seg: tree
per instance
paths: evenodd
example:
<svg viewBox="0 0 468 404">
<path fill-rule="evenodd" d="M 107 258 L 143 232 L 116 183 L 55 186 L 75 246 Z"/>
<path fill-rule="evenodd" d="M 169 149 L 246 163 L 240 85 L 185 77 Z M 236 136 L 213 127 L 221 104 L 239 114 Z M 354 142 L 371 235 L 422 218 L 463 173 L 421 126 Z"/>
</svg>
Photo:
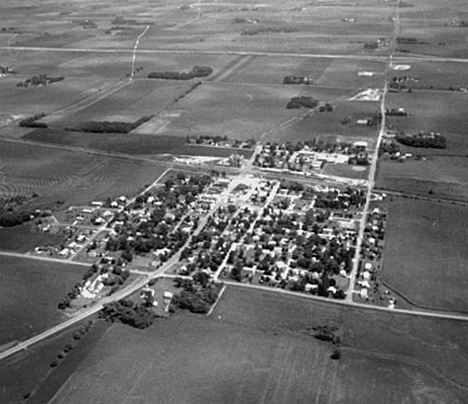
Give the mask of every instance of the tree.
<svg viewBox="0 0 468 404">
<path fill-rule="evenodd" d="M 242 280 L 243 265 L 242 261 L 238 260 L 237 260 L 233 267 L 231 271 L 231 278 L 237 281 L 237 282 L 241 282 Z"/>
</svg>

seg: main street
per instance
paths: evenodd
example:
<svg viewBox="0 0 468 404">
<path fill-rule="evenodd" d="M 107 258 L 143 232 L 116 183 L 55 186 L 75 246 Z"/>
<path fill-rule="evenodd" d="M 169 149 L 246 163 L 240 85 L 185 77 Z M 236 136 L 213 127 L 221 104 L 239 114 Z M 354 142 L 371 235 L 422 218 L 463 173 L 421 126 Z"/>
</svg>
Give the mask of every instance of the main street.
<svg viewBox="0 0 468 404">
<path fill-rule="evenodd" d="M 353 266 L 349 278 L 349 286 L 346 298 L 348 302 L 352 301 L 359 264 L 361 257 L 362 245 L 364 237 L 364 231 L 366 226 L 372 194 L 375 183 L 377 168 L 379 148 L 386 131 L 386 126 L 385 101 L 388 88 L 387 81 L 385 83 L 381 98 L 380 111 L 382 118 L 380 128 L 370 166 L 367 186 L 365 203 L 362 212 L 356 246 L 355 255 L 353 261 Z"/>
</svg>

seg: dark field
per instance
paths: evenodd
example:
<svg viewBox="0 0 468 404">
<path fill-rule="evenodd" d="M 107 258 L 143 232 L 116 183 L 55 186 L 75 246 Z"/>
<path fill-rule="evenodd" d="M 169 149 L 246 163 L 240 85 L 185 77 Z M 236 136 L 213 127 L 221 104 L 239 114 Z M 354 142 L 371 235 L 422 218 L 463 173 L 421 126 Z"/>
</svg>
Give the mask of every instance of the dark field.
<svg viewBox="0 0 468 404">
<path fill-rule="evenodd" d="M 84 133 L 56 130 L 38 129 L 25 134 L 24 139 L 65 146 L 79 147 L 85 149 L 89 149 L 113 153 L 120 153 L 128 155 L 143 156 L 150 156 L 164 154 L 196 155 L 220 157 L 228 157 L 233 153 L 238 153 L 248 157 L 253 153 L 249 150 L 233 149 L 217 147 L 195 146 L 187 145 L 185 137 L 180 136 L 160 135 L 130 134 L 106 134 Z"/>
<path fill-rule="evenodd" d="M 71 205 L 84 204 L 96 199 L 104 200 L 108 197 L 114 198 L 123 195 L 133 195 L 142 190 L 145 184 L 149 184 L 157 178 L 166 168 L 155 164 L 137 162 L 77 152 L 66 151 L 43 146 L 20 144 L 6 142 L 1 144 L 0 153 L 0 158 L 3 164 L 0 174 L 0 196 L 7 196 L 21 195 L 30 198 L 35 192 L 38 196 L 29 202 L 35 206 L 53 208 L 59 200 L 61 208 Z"/>
<path fill-rule="evenodd" d="M 35 230 L 28 223 L 23 225 L 19 225 L 11 228 L 0 228 L 0 250 L 4 250 L 22 252 L 32 251 L 36 246 L 43 245 L 59 245 L 64 239 L 64 235 L 50 234 Z"/>
<path fill-rule="evenodd" d="M 80 280 L 83 273 L 86 268 L 81 266 L 67 265 L 34 260 L 0 256 L 0 275 L 1 279 L 0 286 L 1 290 L 0 297 L 0 311 L 2 320 L 0 326 L 0 345 L 15 340 L 23 340 L 57 324 L 64 319 L 64 315 L 57 310 L 57 303 L 70 291 L 74 284 Z"/>
<path fill-rule="evenodd" d="M 468 287 L 468 273 L 467 269 L 468 253 L 465 247 L 467 236 L 468 221 L 467 208 L 440 203 L 418 200 L 412 200 L 396 198 L 390 205 L 389 221 L 384 255 L 383 280 L 391 287 L 405 296 L 416 305 L 427 308 L 452 311 L 468 312 L 468 303 L 466 299 L 466 291 Z"/>
<path fill-rule="evenodd" d="M 180 314 L 168 320 L 161 320 L 144 332 L 116 325 L 104 337 L 97 346 L 93 347 L 73 375 L 58 392 L 51 403 L 84 403 L 97 400 L 102 403 L 149 402 L 158 396 L 158 403 L 287 403 L 377 403 L 412 402 L 464 403 L 464 390 L 443 377 L 453 378 L 458 383 L 468 383 L 465 372 L 466 364 L 461 358 L 467 348 L 463 336 L 467 326 L 450 322 L 403 318 L 399 316 L 351 309 L 347 308 L 345 313 L 337 306 L 330 306 L 298 298 L 284 297 L 275 293 L 229 288 L 210 317 Z M 331 347 L 305 334 L 305 327 L 332 321 L 343 328 L 343 355 L 341 360 L 334 361 L 329 358 Z M 455 371 L 453 366 L 463 366 Z"/>
</svg>

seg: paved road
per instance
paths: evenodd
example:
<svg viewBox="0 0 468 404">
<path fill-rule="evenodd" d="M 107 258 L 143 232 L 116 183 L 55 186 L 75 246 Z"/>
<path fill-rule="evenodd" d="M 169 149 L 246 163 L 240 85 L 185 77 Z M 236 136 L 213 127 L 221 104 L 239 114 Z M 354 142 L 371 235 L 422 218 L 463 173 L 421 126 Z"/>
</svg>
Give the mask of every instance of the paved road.
<svg viewBox="0 0 468 404">
<path fill-rule="evenodd" d="M 34 260 L 66 264 L 69 265 L 81 266 L 85 266 L 89 268 L 91 264 L 72 261 L 71 259 L 64 259 L 48 257 L 37 255 L 4 251 L 0 251 L 0 256 L 6 256 L 18 258 L 22 258 Z"/>
<path fill-rule="evenodd" d="M 331 59 L 362 60 L 388 61 L 388 55 L 382 55 L 323 54 L 311 53 L 268 52 L 252 51 L 222 50 L 214 50 L 210 51 L 206 50 L 172 49 L 139 49 L 138 54 L 189 54 L 212 55 L 228 55 L 251 56 L 287 57 L 296 58 L 326 58 Z M 21 51 L 52 52 L 71 52 L 94 53 L 124 54 L 133 53 L 133 49 L 86 48 L 82 48 L 66 47 L 67 48 L 47 47 L 17 46 L 0 46 L 0 50 Z M 431 62 L 468 63 L 468 58 L 456 58 L 420 55 L 406 55 L 402 56 L 394 56 L 393 61 L 417 62 L 415 61 Z"/>
<path fill-rule="evenodd" d="M 391 309 L 384 307 L 377 306 L 345 300 L 332 299 L 290 291 L 279 288 L 275 288 L 258 285 L 239 283 L 231 281 L 222 281 L 227 285 L 235 287 L 246 288 L 277 293 L 289 296 L 317 301 L 324 303 L 353 307 L 370 310 L 388 312 L 395 314 L 402 314 L 439 319 L 454 320 L 468 322 L 468 315 L 458 314 L 441 313 L 432 311 L 411 310 L 401 309 Z"/>
<path fill-rule="evenodd" d="M 355 288 L 355 284 L 361 256 L 362 245 L 364 237 L 364 230 L 366 225 L 373 188 L 375 183 L 377 168 L 379 148 L 386 130 L 385 103 L 388 87 L 387 83 L 386 81 L 382 94 L 380 106 L 380 111 L 382 115 L 382 119 L 380 129 L 370 167 L 366 193 L 366 198 L 360 222 L 359 231 L 356 246 L 355 255 L 353 261 L 353 265 L 349 280 L 349 287 L 347 292 L 346 301 L 351 302 Z"/>
</svg>

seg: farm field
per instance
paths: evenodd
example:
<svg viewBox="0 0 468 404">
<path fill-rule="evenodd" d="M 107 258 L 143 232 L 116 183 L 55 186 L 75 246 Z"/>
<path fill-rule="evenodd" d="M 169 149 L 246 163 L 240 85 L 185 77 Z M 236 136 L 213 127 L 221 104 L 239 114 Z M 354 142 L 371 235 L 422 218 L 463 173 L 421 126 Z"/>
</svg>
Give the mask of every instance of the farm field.
<svg viewBox="0 0 468 404">
<path fill-rule="evenodd" d="M 82 351 L 99 339 L 101 334 L 109 327 L 109 323 L 98 323 L 92 328 L 92 332 L 88 332 L 82 340 L 78 341 L 73 338 L 74 334 L 79 331 L 83 324 L 79 323 L 46 340 L 41 342 L 25 351 L 11 357 L 1 363 L 0 368 L 0 385 L 3 387 L 0 390 L 0 401 L 4 404 L 17 404 L 23 398 L 24 394 L 35 392 L 37 388 L 41 391 L 34 395 L 34 399 L 39 398 L 43 399 L 42 403 L 47 402 L 49 397 L 45 396 L 49 389 L 57 388 L 56 379 L 60 376 L 66 379 L 70 374 L 62 367 L 59 369 L 50 367 L 51 362 L 58 359 L 57 355 L 61 352 L 66 345 L 70 345 L 75 348 L 67 355 L 72 355 L 76 357 L 68 362 L 72 365 L 78 362 L 76 356 L 80 356 Z"/>
<path fill-rule="evenodd" d="M 165 128 L 164 133 L 181 136 L 192 135 L 226 136 L 235 139 L 246 139 L 259 138 L 265 133 L 281 123 L 299 115 L 304 115 L 305 111 L 295 110 L 287 110 L 286 105 L 290 98 L 297 95 L 297 89 L 282 87 L 255 87 L 239 85 L 223 85 L 219 84 L 204 84 L 181 100 L 167 111 L 172 112 L 173 118 L 167 118 L 171 121 Z"/>
<path fill-rule="evenodd" d="M 466 68 L 464 63 L 456 62 L 421 62 L 413 60 L 409 60 L 402 59 L 398 63 L 409 65 L 412 67 L 409 71 L 401 72 L 394 70 L 389 70 L 386 76 L 389 81 L 394 77 L 402 77 L 407 76 L 417 79 L 417 81 L 406 81 L 404 84 L 418 95 L 420 90 L 428 91 L 435 90 L 444 91 L 448 91 L 452 88 L 456 90 L 460 88 L 466 88 L 468 85 L 466 74 Z"/>
<path fill-rule="evenodd" d="M 411 93 L 389 93 L 387 99 L 387 108 L 404 108 L 410 115 L 406 117 L 388 117 L 386 124 L 399 131 L 403 130 L 407 133 L 419 133 L 420 131 L 433 132 L 438 132 L 446 138 L 447 144 L 447 149 L 413 149 L 413 153 L 428 155 L 430 154 L 441 155 L 457 155 L 466 156 L 468 153 L 468 142 L 466 136 L 465 129 L 468 124 L 468 117 L 464 112 L 468 107 L 468 98 L 465 93 L 451 92 L 415 92 Z"/>
<path fill-rule="evenodd" d="M 358 89 L 364 87 L 379 87 L 382 83 L 382 74 L 385 68 L 385 63 L 376 61 L 324 58 L 303 58 L 280 56 L 239 56 L 237 66 L 226 76 L 221 75 L 220 82 L 278 85 L 282 84 L 284 77 L 289 75 L 310 77 L 313 81 L 314 86 L 349 89 Z M 374 72 L 373 77 L 358 76 L 358 72 Z"/>
<path fill-rule="evenodd" d="M 35 192 L 38 196 L 29 202 L 37 207 L 53 208 L 60 201 L 58 205 L 62 208 L 72 205 L 86 204 L 95 199 L 104 200 L 108 197 L 114 198 L 123 195 L 133 195 L 142 190 L 145 185 L 155 180 L 166 168 L 155 164 L 135 162 L 116 158 L 111 158 L 95 155 L 61 150 L 44 146 L 2 142 L 0 149 L 1 172 L 0 193 L 1 197 L 20 195 L 30 198 Z"/>
<path fill-rule="evenodd" d="M 0 345 L 16 340 L 23 340 L 57 324 L 66 317 L 56 308 L 58 303 L 80 279 L 85 269 L 81 266 L 59 264 L 28 259 L 0 256 L 0 276 L 1 280 L 0 287 L 0 312 L 2 320 L 0 327 Z"/>
<path fill-rule="evenodd" d="M 161 21 L 161 23 L 151 25 L 142 42 L 142 49 L 178 49 L 236 51 L 241 50 L 276 52 L 286 49 L 293 53 L 363 53 L 363 42 L 375 40 L 385 34 L 391 35 L 393 23 L 387 17 L 395 12 L 395 6 L 382 3 L 376 3 L 369 0 L 355 5 L 325 4 L 308 4 L 303 7 L 297 7 L 296 3 L 272 2 L 259 6 L 254 3 L 233 3 L 203 4 L 190 8 L 182 1 L 166 3 L 143 2 L 137 5 L 113 4 L 113 14 L 109 13 L 108 2 L 94 2 L 92 10 L 79 7 L 77 2 L 54 8 L 43 6 L 44 12 L 33 18 L 31 8 L 10 7 L 6 15 L 11 23 L 23 28 L 13 43 L 22 46 L 129 49 L 138 35 L 142 32 L 146 21 Z M 111 21 L 117 16 L 134 16 L 141 25 L 119 28 Z M 81 20 L 90 19 L 97 25 L 93 28 L 84 30 L 77 22 Z M 355 18 L 353 23 L 342 21 L 347 18 Z M 387 48 L 373 53 L 385 53 Z M 258 20 L 258 25 L 251 24 L 253 20 Z M 21 18 L 29 17 L 26 24 Z M 368 18 L 359 18 L 364 13 Z M 264 31 L 257 31 L 260 26 Z"/>
<path fill-rule="evenodd" d="M 378 176 L 376 184 L 378 188 L 435 197 L 460 200 L 468 200 L 468 180 L 466 176 L 466 171 L 468 167 L 468 159 L 463 156 L 456 157 L 438 156 L 428 156 L 426 160 L 418 160 L 408 159 L 403 163 L 381 160 L 379 164 Z M 415 153 L 414 148 L 410 152 Z"/>
<path fill-rule="evenodd" d="M 466 10 L 466 4 L 461 0 L 452 0 L 444 3 L 442 8 L 440 2 L 433 0 L 426 1 L 422 0 L 415 0 L 408 3 L 411 7 L 400 7 L 400 37 L 413 38 L 417 39 L 419 43 L 412 45 L 400 45 L 400 47 L 416 54 L 443 56 L 446 57 L 467 57 L 468 53 L 466 46 L 466 34 L 463 28 L 449 25 L 453 22 L 458 23 L 468 16 L 461 10 Z"/>
<path fill-rule="evenodd" d="M 467 269 L 468 255 L 465 246 L 468 222 L 467 209 L 464 207 L 428 201 L 395 198 L 390 204 L 388 229 L 384 252 L 383 281 L 393 289 L 405 296 L 417 306 L 434 309 L 451 311 L 468 312 L 468 303 L 466 299 L 466 290 L 468 286 L 468 274 Z"/>
<path fill-rule="evenodd" d="M 170 104 L 181 94 L 189 90 L 194 83 L 160 80 L 141 80 L 133 82 L 129 82 L 120 87 L 118 91 L 114 92 L 84 108 L 75 111 L 71 107 L 71 111 L 59 112 L 46 117 L 41 121 L 52 124 L 50 126 L 63 128 L 68 127 L 73 127 L 83 122 L 90 121 L 113 121 L 134 122 L 144 116 L 148 116 L 153 115 L 166 107 Z"/>
<path fill-rule="evenodd" d="M 234 139 L 260 139 L 264 141 L 289 141 L 310 140 L 318 135 L 353 136 L 358 138 L 375 136 L 375 131 L 365 125 L 357 125 L 355 121 L 360 118 L 372 117 L 378 105 L 373 102 L 346 101 L 354 92 L 337 89 L 316 88 L 300 86 L 252 86 L 240 84 L 224 84 L 218 83 L 203 85 L 167 110 L 167 122 L 160 133 L 182 136 L 188 134 L 195 135 L 227 136 Z M 290 97 L 299 96 L 312 96 L 321 102 L 331 102 L 336 110 L 331 113 L 311 114 L 305 109 L 285 109 Z M 339 122 L 348 116 L 351 120 L 350 125 L 344 125 Z"/>
<path fill-rule="evenodd" d="M 179 314 L 168 320 L 158 320 L 150 329 L 139 331 L 116 324 L 88 354 L 72 376 L 57 393 L 51 403 L 83 403 L 98 399 L 103 403 L 127 402 L 131 400 L 147 401 L 156 396 L 161 403 L 220 403 L 268 402 L 275 403 L 294 402 L 341 403 L 410 402 L 423 402 L 435 397 L 441 403 L 463 403 L 463 389 L 452 384 L 430 368 L 437 365 L 439 373 L 448 370 L 448 361 L 467 348 L 461 337 L 467 326 L 460 323 L 450 331 L 449 340 L 460 342 L 462 346 L 442 344 L 439 349 L 447 355 L 443 363 L 437 363 L 433 357 L 421 358 L 435 350 L 433 343 L 447 328 L 447 322 L 417 319 L 405 326 L 392 315 L 375 314 L 352 309 L 343 316 L 338 306 L 329 306 L 299 298 L 293 299 L 270 292 L 262 292 L 229 287 L 223 298 L 210 317 Z M 334 361 L 329 358 L 331 347 L 307 335 L 306 328 L 323 322 L 340 324 L 343 328 L 342 360 Z M 466 384 L 467 379 L 458 372 L 458 382 Z M 374 325 L 372 331 L 364 329 L 370 320 Z M 122 343 L 131 340 L 132 344 Z"/>
<path fill-rule="evenodd" d="M 43 245 L 60 245 L 63 240 L 64 242 L 64 236 L 46 233 L 32 229 L 31 225 L 25 224 L 9 228 L 0 228 L 0 250 L 23 252 L 32 251 L 36 246 Z"/>
</svg>

